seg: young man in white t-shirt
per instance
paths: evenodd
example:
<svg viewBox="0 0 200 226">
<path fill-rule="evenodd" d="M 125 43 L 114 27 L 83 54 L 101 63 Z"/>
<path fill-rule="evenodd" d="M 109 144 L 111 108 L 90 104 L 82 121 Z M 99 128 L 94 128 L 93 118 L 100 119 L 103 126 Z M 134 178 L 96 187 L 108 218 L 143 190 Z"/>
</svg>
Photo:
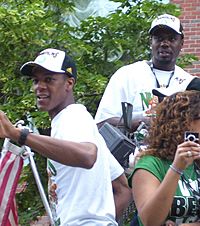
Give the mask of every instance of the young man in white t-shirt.
<svg viewBox="0 0 200 226">
<path fill-rule="evenodd" d="M 83 105 L 75 103 L 73 95 L 73 88 L 77 77 L 76 66 L 70 57 L 63 51 L 55 49 L 46 49 L 41 52 L 34 61 L 27 62 L 21 68 L 22 74 L 31 77 L 33 81 L 33 87 L 36 97 L 37 106 L 40 110 L 48 112 L 51 119 L 51 137 L 31 133 L 26 129 L 15 128 L 6 116 L 4 112 L 0 111 L 0 119 L 1 123 L 0 132 L 0 138 L 8 137 L 21 145 L 26 145 L 40 154 L 48 158 L 48 163 L 47 168 L 49 179 L 49 199 L 53 217 L 56 225 L 67 226 L 76 226 L 80 225 L 89 226 L 117 225 L 117 219 L 121 217 L 124 210 L 131 199 L 131 194 L 122 168 L 109 151 L 102 137 L 99 133 L 95 122 L 92 117 Z"/>
</svg>

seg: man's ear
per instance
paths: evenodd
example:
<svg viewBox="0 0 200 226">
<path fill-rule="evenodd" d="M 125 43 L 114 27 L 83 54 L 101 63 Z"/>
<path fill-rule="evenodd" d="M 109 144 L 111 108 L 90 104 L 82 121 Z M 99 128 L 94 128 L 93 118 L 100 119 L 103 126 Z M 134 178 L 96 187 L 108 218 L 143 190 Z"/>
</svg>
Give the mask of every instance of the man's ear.
<svg viewBox="0 0 200 226">
<path fill-rule="evenodd" d="M 75 79 L 72 77 L 67 77 L 65 82 L 66 86 L 66 90 L 68 91 L 73 89 L 75 83 Z"/>
</svg>

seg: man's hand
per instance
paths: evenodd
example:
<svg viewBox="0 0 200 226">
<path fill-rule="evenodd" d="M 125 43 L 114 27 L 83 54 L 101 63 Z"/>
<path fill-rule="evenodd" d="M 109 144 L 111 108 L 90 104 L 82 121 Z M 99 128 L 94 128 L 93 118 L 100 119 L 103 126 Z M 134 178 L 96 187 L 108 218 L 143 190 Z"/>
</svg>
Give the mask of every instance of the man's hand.
<svg viewBox="0 0 200 226">
<path fill-rule="evenodd" d="M 20 133 L 20 129 L 16 128 L 11 122 L 3 111 L 0 111 L 0 138 L 7 138 L 17 141 Z"/>
</svg>

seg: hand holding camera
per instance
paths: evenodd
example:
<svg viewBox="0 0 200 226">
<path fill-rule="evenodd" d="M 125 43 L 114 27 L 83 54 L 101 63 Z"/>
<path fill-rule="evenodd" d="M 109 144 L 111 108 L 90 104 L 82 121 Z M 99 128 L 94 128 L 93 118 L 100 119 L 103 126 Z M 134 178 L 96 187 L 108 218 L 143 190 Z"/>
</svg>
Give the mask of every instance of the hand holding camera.
<svg viewBox="0 0 200 226">
<path fill-rule="evenodd" d="M 199 137 L 199 133 L 191 131 L 186 131 L 184 134 L 184 142 L 178 145 L 173 163 L 173 166 L 177 169 L 181 171 L 185 170 L 186 168 L 194 162 L 194 160 L 200 159 L 200 150 Z"/>
</svg>

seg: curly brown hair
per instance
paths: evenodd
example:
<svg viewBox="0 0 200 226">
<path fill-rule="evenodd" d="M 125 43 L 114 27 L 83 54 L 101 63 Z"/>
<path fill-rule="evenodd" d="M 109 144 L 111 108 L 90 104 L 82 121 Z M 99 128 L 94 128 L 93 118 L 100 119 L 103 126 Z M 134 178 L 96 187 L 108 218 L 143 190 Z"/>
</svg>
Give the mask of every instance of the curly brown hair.
<svg viewBox="0 0 200 226">
<path fill-rule="evenodd" d="M 141 156 L 146 155 L 153 155 L 158 157 L 162 159 L 173 160 L 174 158 L 177 147 L 177 145 L 184 141 L 184 132 L 190 130 L 190 123 L 195 120 L 200 119 L 200 91 L 196 91 L 192 91 L 178 92 L 168 97 L 164 98 L 164 100 L 157 106 L 156 111 L 156 117 L 152 119 L 152 121 L 147 139 L 148 150 L 141 153 Z"/>
</svg>

